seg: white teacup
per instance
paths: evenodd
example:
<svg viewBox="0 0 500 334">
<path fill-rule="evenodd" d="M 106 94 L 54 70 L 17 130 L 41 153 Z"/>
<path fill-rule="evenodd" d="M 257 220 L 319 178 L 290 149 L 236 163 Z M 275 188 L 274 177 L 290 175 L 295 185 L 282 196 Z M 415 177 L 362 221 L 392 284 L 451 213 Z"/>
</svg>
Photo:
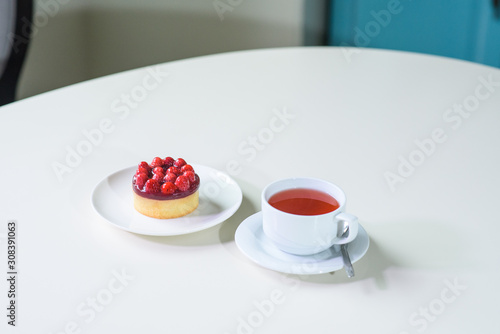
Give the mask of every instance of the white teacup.
<svg viewBox="0 0 500 334">
<path fill-rule="evenodd" d="M 266 236 L 280 249 L 288 253 L 299 255 L 312 255 L 325 250 L 336 244 L 344 244 L 354 240 L 358 232 L 358 218 L 345 212 L 346 197 L 343 191 L 337 186 L 324 180 L 312 178 L 289 178 L 276 181 L 268 185 L 262 192 L 263 229 Z M 303 215 L 288 213 L 277 209 L 268 203 L 269 199 L 274 195 L 285 190 L 302 188 L 318 190 L 331 196 L 338 202 L 339 206 L 336 210 L 326 213 L 315 215 Z M 341 237 L 344 224 L 348 224 L 349 232 L 347 236 Z"/>
</svg>

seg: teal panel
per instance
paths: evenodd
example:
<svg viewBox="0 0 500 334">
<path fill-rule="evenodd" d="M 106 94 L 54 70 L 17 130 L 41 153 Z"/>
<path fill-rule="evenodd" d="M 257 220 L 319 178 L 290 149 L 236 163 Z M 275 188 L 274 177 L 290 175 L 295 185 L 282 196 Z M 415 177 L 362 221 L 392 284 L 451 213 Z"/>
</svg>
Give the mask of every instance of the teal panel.
<svg viewBox="0 0 500 334">
<path fill-rule="evenodd" d="M 476 37 L 472 48 L 474 52 L 473 55 L 472 60 L 492 66 L 500 67 L 500 8 L 492 9 L 489 2 L 480 1 L 479 12 L 480 18 L 478 21 L 478 27 Z"/>
<path fill-rule="evenodd" d="M 329 45 L 345 45 L 403 50 L 433 54 L 475 61 L 495 66 L 500 66 L 500 19 L 494 15 L 493 0 L 350 0 L 331 0 L 329 40 Z"/>
</svg>

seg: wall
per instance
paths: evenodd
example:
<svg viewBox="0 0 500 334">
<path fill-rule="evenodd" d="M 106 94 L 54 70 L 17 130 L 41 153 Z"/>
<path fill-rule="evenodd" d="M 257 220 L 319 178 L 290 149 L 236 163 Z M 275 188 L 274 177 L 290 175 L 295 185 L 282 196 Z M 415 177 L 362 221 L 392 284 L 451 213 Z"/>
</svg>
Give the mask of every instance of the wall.
<svg viewBox="0 0 500 334">
<path fill-rule="evenodd" d="M 147 0 L 139 2 L 135 0 L 37 0 L 33 39 L 21 80 L 18 97 L 22 98 L 85 80 L 125 70 L 158 63 L 191 57 L 224 52 L 249 49 L 322 44 L 324 37 L 324 1 L 290 0 L 170 0 L 161 1 Z"/>
<path fill-rule="evenodd" d="M 463 0 L 459 1 L 451 0 L 421 0 L 417 1 L 407 0 L 356 0 L 346 1 L 341 0 L 332 2 L 331 11 L 330 34 L 330 44 L 334 45 L 382 48 L 424 53 L 456 58 L 480 63 L 492 66 L 500 67 L 500 5 L 496 9 L 492 0 Z"/>
<path fill-rule="evenodd" d="M 35 13 L 33 19 L 32 38 L 18 88 L 18 98 L 22 98 L 74 83 L 88 78 L 86 71 L 87 66 L 86 59 L 84 20 L 85 6 L 80 2 L 75 0 L 62 4 L 54 0 L 48 1 L 35 1 Z"/>
</svg>

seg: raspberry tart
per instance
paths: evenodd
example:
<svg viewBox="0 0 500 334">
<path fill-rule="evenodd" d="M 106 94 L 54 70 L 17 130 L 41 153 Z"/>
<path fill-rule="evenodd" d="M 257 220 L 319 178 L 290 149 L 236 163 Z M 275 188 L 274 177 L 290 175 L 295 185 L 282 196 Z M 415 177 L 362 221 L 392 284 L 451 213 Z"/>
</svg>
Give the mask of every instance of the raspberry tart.
<svg viewBox="0 0 500 334">
<path fill-rule="evenodd" d="M 199 201 L 199 191 L 200 179 L 191 165 L 187 164 L 185 160 L 181 158 L 174 160 L 171 156 L 164 159 L 156 156 L 150 164 L 144 161 L 139 164 L 132 181 L 134 204 L 134 208 L 139 212 L 150 217 L 162 219 L 176 218 L 184 216 L 192 212 L 198 207 Z"/>
</svg>

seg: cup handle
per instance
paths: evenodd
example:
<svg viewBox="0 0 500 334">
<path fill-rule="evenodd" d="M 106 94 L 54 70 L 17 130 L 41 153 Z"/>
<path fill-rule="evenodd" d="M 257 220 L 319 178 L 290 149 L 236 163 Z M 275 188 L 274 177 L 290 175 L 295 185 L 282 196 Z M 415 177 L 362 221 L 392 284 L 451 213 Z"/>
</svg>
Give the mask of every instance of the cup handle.
<svg viewBox="0 0 500 334">
<path fill-rule="evenodd" d="M 358 233 L 358 225 L 359 227 L 358 219 L 357 217 L 351 214 L 343 212 L 342 212 L 335 216 L 337 217 L 335 218 L 339 220 L 339 223 L 343 221 L 347 222 L 347 223 L 349 227 L 349 233 L 347 237 L 345 238 L 340 238 L 341 231 L 340 233 L 336 243 L 339 244 L 343 244 L 348 243 L 354 240 L 356 237 Z"/>
</svg>

